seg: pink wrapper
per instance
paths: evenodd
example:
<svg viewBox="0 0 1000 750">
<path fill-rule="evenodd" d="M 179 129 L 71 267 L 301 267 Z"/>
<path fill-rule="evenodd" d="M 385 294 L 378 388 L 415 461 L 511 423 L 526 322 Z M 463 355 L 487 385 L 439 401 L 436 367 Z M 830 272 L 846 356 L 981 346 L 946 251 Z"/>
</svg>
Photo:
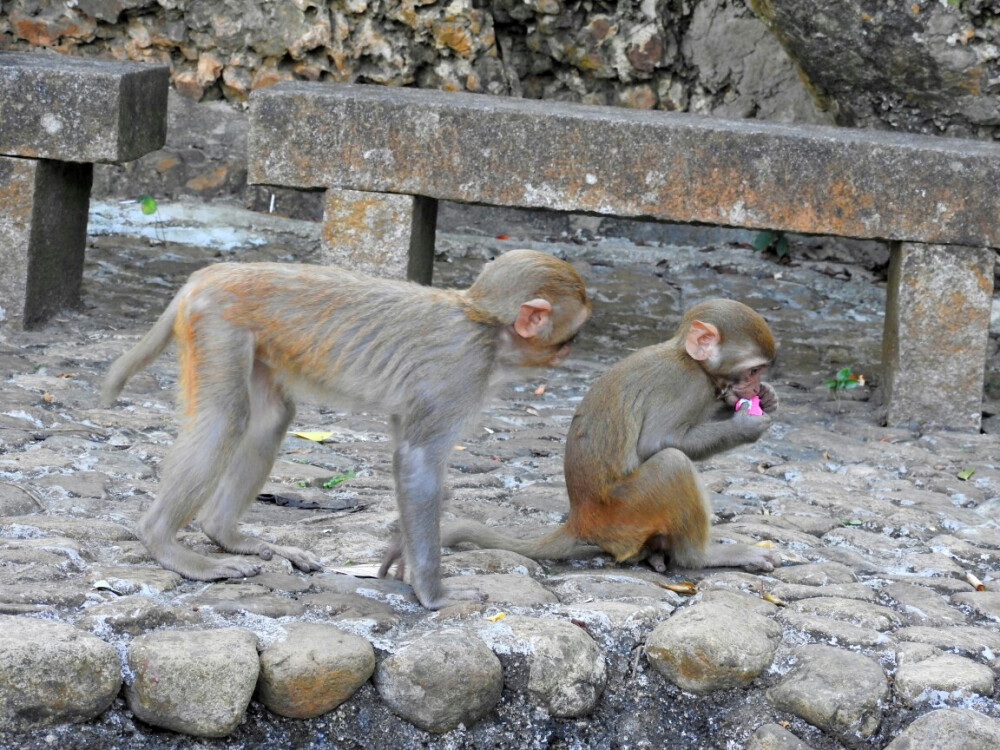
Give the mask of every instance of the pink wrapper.
<svg viewBox="0 0 1000 750">
<path fill-rule="evenodd" d="M 756 416 L 763 415 L 758 396 L 754 396 L 750 398 L 742 398 L 737 401 L 735 405 L 735 410 L 739 411 L 744 405 L 749 404 L 748 414 Z"/>
</svg>

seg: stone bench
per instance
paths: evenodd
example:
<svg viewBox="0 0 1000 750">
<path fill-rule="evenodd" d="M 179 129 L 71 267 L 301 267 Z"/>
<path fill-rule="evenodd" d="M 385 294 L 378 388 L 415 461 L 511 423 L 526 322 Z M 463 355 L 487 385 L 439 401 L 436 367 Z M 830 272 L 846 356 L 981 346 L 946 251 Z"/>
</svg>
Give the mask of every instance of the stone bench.
<svg viewBox="0 0 1000 750">
<path fill-rule="evenodd" d="M 438 200 L 888 240 L 892 248 L 881 388 L 889 423 L 979 431 L 984 370 L 993 286 L 994 250 L 1000 242 L 1000 144 L 886 132 L 793 125 L 425 90 L 356 85 L 285 83 L 256 91 L 250 99 L 249 182 L 326 191 L 323 242 L 326 259 L 429 282 Z"/>
<path fill-rule="evenodd" d="M 78 303 L 83 269 L 90 190 L 95 162 L 118 163 L 130 161 L 163 146 L 166 134 L 168 67 L 87 59 L 37 53 L 0 53 L 0 306 L 4 322 L 27 327 L 42 322 L 60 308 Z"/>
</svg>

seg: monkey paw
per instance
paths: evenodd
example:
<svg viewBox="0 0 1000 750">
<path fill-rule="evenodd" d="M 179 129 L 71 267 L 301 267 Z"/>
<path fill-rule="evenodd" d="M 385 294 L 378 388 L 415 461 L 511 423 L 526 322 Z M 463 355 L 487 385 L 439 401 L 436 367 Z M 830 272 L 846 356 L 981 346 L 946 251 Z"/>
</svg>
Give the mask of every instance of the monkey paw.
<svg viewBox="0 0 1000 750">
<path fill-rule="evenodd" d="M 758 570 L 764 572 L 769 572 L 782 565 L 782 556 L 779 550 L 774 548 L 758 547 L 748 547 L 748 555 L 743 567 L 749 570 Z"/>
<path fill-rule="evenodd" d="M 311 572 L 318 571 L 323 569 L 320 559 L 310 552 L 297 547 L 283 546 L 268 544 L 269 551 L 287 559 L 299 570 L 303 572 Z"/>
<path fill-rule="evenodd" d="M 420 603 L 429 610 L 437 610 L 463 601 L 484 602 L 488 597 L 478 590 L 470 587 L 455 588 L 443 587 L 436 595 L 426 596 L 415 590 Z"/>
</svg>

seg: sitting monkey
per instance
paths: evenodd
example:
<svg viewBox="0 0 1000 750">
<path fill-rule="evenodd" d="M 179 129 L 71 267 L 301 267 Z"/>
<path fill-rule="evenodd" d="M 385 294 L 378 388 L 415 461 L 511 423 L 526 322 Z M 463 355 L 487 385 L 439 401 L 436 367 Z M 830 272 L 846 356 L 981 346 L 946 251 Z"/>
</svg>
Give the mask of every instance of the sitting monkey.
<svg viewBox="0 0 1000 750">
<path fill-rule="evenodd" d="M 739 445 L 754 442 L 767 430 L 778 403 L 774 390 L 760 379 L 775 355 L 775 341 L 764 319 L 746 305 L 726 299 L 711 299 L 689 308 L 671 340 L 641 349 L 610 368 L 594 384 L 576 409 L 567 438 L 564 469 L 570 505 L 569 519 L 548 536 L 520 540 L 469 520 L 444 525 L 441 542 L 447 547 L 466 542 L 483 547 L 513 551 L 535 559 L 563 559 L 593 555 L 600 548 L 623 562 L 647 561 L 656 571 L 666 571 L 666 558 L 683 567 L 734 566 L 769 572 L 782 561 L 776 550 L 742 544 L 710 543 L 710 500 L 700 484 L 693 462 Z M 383 558 L 382 576 L 401 558 L 397 540 Z M 748 404 L 734 409 L 739 400 L 757 397 L 763 414 L 751 416 Z"/>
<path fill-rule="evenodd" d="M 514 249 L 488 264 L 468 290 L 442 290 L 405 282 L 372 278 L 339 268 L 276 263 L 216 264 L 195 272 L 144 338 L 110 367 L 101 393 L 104 404 L 112 403 L 129 377 L 151 363 L 174 337 L 179 349 L 180 430 L 163 464 L 158 498 L 138 523 L 137 534 L 160 565 L 197 581 L 248 576 L 259 573 L 259 562 L 243 557 L 212 557 L 196 553 L 176 540 L 178 530 L 197 516 L 205 533 L 226 552 L 268 559 L 277 553 L 304 571 L 319 570 L 319 560 L 303 549 L 276 545 L 242 533 L 237 523 L 265 482 L 294 413 L 293 393 L 304 390 L 329 397 L 334 403 L 389 413 L 394 446 L 393 467 L 405 554 L 416 595 L 425 608 L 438 609 L 450 600 L 440 584 L 439 518 L 448 459 L 461 432 L 478 413 L 492 385 L 511 367 L 556 365 L 568 354 L 570 342 L 590 314 L 584 281 L 568 263 L 541 252 Z"/>
</svg>

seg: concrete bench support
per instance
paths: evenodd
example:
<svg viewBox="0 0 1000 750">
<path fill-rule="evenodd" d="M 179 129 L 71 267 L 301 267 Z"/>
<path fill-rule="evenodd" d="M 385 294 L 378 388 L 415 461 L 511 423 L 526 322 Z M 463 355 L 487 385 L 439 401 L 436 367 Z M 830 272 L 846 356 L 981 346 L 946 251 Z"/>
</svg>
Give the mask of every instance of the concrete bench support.
<svg viewBox="0 0 1000 750">
<path fill-rule="evenodd" d="M 14 326 L 31 326 L 42 322 L 60 308 L 78 303 L 82 276 L 90 189 L 94 162 L 122 163 L 162 147 L 166 137 L 167 67 L 64 57 L 56 54 L 0 53 L 0 276 L 0 306 L 4 313 L 2 320 Z"/>
<path fill-rule="evenodd" d="M 378 247 L 382 223 L 368 212 L 362 221 L 347 221 L 332 207 L 369 201 L 357 192 L 379 194 L 381 204 L 395 206 L 386 221 L 396 230 L 389 245 L 428 257 L 428 240 L 403 236 L 408 220 L 431 237 L 433 233 L 384 194 L 430 199 L 898 241 L 908 243 L 896 256 L 919 255 L 918 242 L 939 255 L 936 266 L 923 266 L 916 281 L 930 294 L 946 294 L 947 283 L 977 289 L 984 254 L 969 266 L 970 247 L 1000 248 L 1000 144 L 878 131 L 802 126 L 415 89 L 302 82 L 277 84 L 252 94 L 249 145 L 249 182 L 329 191 L 324 233 L 330 247 L 359 226 L 369 235 L 362 245 Z M 909 298 L 910 264 L 897 259 L 892 312 L 886 322 L 885 380 L 890 424 L 920 423 L 966 430 L 979 427 L 969 415 L 981 406 L 985 348 L 979 345 L 964 350 L 961 370 L 980 373 L 974 386 L 966 379 L 924 379 L 941 364 L 931 357 L 933 346 L 922 332 L 942 326 L 933 307 Z M 964 292 L 962 307 L 979 340 L 986 336 L 982 300 Z M 390 272 L 398 275 L 403 262 L 397 255 Z M 941 403 L 953 404 L 956 411 L 941 412 Z M 333 192 L 354 191 L 348 199 Z"/>
<path fill-rule="evenodd" d="M 882 395 L 888 408 L 887 420 L 891 425 L 916 423 L 925 428 L 946 427 L 978 432 L 981 425 L 983 380 L 993 289 L 995 255 L 994 250 L 896 242 L 892 249 L 883 345 L 884 382 Z"/>
<path fill-rule="evenodd" d="M 321 247 L 321 262 L 348 267 L 365 273 L 396 278 L 406 278 L 429 285 L 432 277 L 437 206 L 435 199 L 418 196 L 331 189 L 326 191 Z"/>
<path fill-rule="evenodd" d="M 93 169 L 92 164 L 0 157 L 0 297 L 4 319 L 20 320 L 26 326 L 45 320 L 58 310 L 78 302 L 83 269 L 90 191 Z"/>
</svg>

